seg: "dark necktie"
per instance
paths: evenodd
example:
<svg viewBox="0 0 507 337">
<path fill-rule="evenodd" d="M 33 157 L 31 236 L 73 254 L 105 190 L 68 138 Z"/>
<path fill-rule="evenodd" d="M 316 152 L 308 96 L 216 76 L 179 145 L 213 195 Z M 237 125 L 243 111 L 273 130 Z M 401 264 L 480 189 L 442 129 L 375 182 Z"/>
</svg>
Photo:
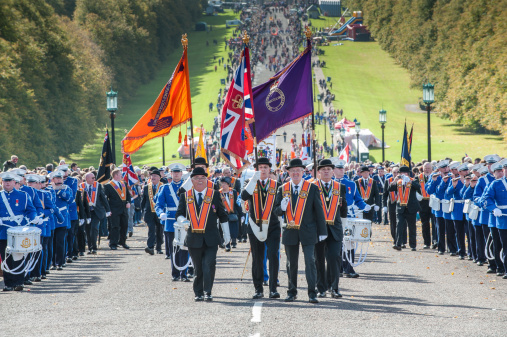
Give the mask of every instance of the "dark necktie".
<svg viewBox="0 0 507 337">
<path fill-rule="evenodd" d="M 265 188 L 266 184 L 265 181 L 262 181 L 261 183 L 263 188 Z"/>
<path fill-rule="evenodd" d="M 203 200 L 202 197 L 202 193 L 198 193 L 198 198 L 197 203 L 200 210 L 202 203 Z"/>
<path fill-rule="evenodd" d="M 91 185 L 89 186 L 88 187 L 88 195 L 91 199 L 92 195 L 92 189 Z"/>
<path fill-rule="evenodd" d="M 325 188 L 327 192 L 329 189 L 329 183 L 325 183 Z"/>
<path fill-rule="evenodd" d="M 298 195 L 298 186 L 294 186 L 293 188 L 292 199 L 292 205 L 296 204 L 297 203 Z"/>
</svg>

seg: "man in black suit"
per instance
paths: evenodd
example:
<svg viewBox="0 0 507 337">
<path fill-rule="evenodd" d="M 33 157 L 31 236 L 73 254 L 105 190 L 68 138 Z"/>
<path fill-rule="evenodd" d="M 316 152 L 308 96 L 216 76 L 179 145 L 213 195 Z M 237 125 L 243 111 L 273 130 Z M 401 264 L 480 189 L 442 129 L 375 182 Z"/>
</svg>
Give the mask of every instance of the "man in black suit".
<svg viewBox="0 0 507 337">
<path fill-rule="evenodd" d="M 398 197 L 396 209 L 397 218 L 396 239 L 393 249 L 400 250 L 403 243 L 403 235 L 408 225 L 409 243 L 412 251 L 416 251 L 416 215 L 420 210 L 419 202 L 418 202 L 416 194 L 421 192 L 419 183 L 410 178 L 410 170 L 408 166 L 403 166 L 399 169 L 400 174 L 396 180 L 389 185 L 389 191 L 397 191 Z"/>
<path fill-rule="evenodd" d="M 252 256 L 252 279 L 254 284 L 255 292 L 252 299 L 258 299 L 263 297 L 263 279 L 264 277 L 263 264 L 265 253 L 265 247 L 267 247 L 267 255 L 269 262 L 269 298 L 280 298 L 280 294 L 277 291 L 277 284 L 279 268 L 279 250 L 281 229 L 278 217 L 274 214 L 275 196 L 278 186 L 277 182 L 269 178 L 271 168 L 272 164 L 268 158 L 260 157 L 255 165 L 256 171 L 241 194 L 242 200 L 248 202 L 249 212 L 249 223 L 247 228 Z M 258 202 L 254 204 L 254 194 Z"/>
<path fill-rule="evenodd" d="M 292 159 L 288 167 L 291 181 L 286 183 L 279 187 L 275 201 L 275 216 L 285 216 L 286 226 L 282 234 L 282 242 L 285 246 L 287 258 L 287 270 L 289 281 L 288 295 L 285 301 L 290 302 L 294 301 L 297 297 L 298 258 L 299 254 L 299 244 L 301 243 L 304 255 L 305 263 L 305 272 L 308 285 L 309 303 L 318 303 L 316 296 L 316 270 L 314 253 L 316 243 L 327 238 L 327 229 L 319 190 L 316 185 L 303 180 L 302 177 L 305 167 L 300 159 Z"/>
<path fill-rule="evenodd" d="M 86 224 L 86 229 L 88 245 L 88 254 L 96 254 L 97 250 L 97 241 L 100 223 L 106 216 L 110 216 L 111 212 L 108 201 L 104 193 L 103 185 L 97 182 L 94 173 L 88 172 L 85 176 L 86 181 L 82 187 L 86 192 L 86 194 L 90 208 L 91 218 L 91 222 Z"/>
<path fill-rule="evenodd" d="M 231 188 L 237 191 L 239 195 L 240 192 L 241 194 L 241 186 L 240 179 L 232 176 L 232 173 L 230 168 L 227 167 L 223 169 L 223 177 L 227 177 L 231 178 Z"/>
<path fill-rule="evenodd" d="M 111 219 L 110 241 L 109 245 L 112 250 L 116 250 L 118 245 L 120 245 L 126 249 L 130 248 L 126 243 L 128 224 L 128 210 L 131 205 L 131 196 L 129 191 L 122 179 L 121 170 L 119 169 L 114 169 L 112 173 L 112 179 L 108 183 L 104 185 L 105 191 L 105 195 L 107 196 L 112 215 L 110 221 Z"/>
<path fill-rule="evenodd" d="M 195 275 L 193 286 L 195 297 L 195 301 L 212 301 L 213 298 L 211 293 L 215 276 L 217 250 L 221 240 L 216 221 L 220 221 L 223 230 L 226 244 L 230 241 L 229 227 L 228 222 L 228 214 L 224 206 L 220 197 L 220 193 L 216 191 L 212 187 L 208 187 L 207 173 L 201 166 L 193 170 L 191 177 L 193 187 L 180 195 L 180 199 L 175 216 L 179 223 L 189 220 L 189 226 L 185 240 L 185 246 L 187 246 L 194 265 Z"/>
<path fill-rule="evenodd" d="M 154 249 L 155 247 L 158 253 L 162 254 L 161 247 L 163 240 L 163 229 L 159 219 L 155 211 L 155 201 L 154 199 L 162 185 L 160 170 L 152 170 L 150 175 L 151 181 L 144 186 L 141 204 L 141 210 L 144 210 L 144 219 L 148 227 L 148 233 L 147 246 L 144 251 L 154 256 Z"/>
<path fill-rule="evenodd" d="M 368 220 L 373 221 L 373 216 L 375 212 L 379 211 L 381 203 L 380 196 L 378 188 L 377 183 L 374 179 L 370 177 L 370 172 L 368 166 L 362 166 L 359 174 L 362 176 L 356 182 L 357 188 L 366 204 L 370 205 L 374 209 L 363 213 L 363 218 Z"/>
<path fill-rule="evenodd" d="M 319 162 L 318 171 L 321 179 L 314 180 L 319 189 L 328 233 L 328 237 L 315 245 L 315 252 L 317 275 L 317 283 L 318 297 L 322 298 L 326 296 L 326 290 L 331 287 L 331 296 L 334 298 L 342 298 L 338 286 L 341 263 L 343 234 L 342 220 L 346 221 L 348 211 L 346 197 L 346 187 L 342 184 L 333 180 L 333 171 L 335 166 L 330 159 L 324 159 Z M 329 280 L 326 280 L 326 259 L 327 261 Z"/>
<path fill-rule="evenodd" d="M 423 172 L 417 175 L 414 180 L 418 182 L 420 186 L 421 190 L 421 196 L 418 195 L 419 203 L 421 209 L 419 213 L 421 218 L 421 224 L 422 233 L 424 244 L 424 249 L 429 249 L 435 240 L 432 241 L 432 232 L 430 224 L 432 222 L 432 210 L 429 204 L 429 200 L 430 196 L 425 189 L 425 183 L 430 179 L 430 175 L 432 172 L 432 165 L 430 162 L 426 162 L 423 166 Z"/>
</svg>

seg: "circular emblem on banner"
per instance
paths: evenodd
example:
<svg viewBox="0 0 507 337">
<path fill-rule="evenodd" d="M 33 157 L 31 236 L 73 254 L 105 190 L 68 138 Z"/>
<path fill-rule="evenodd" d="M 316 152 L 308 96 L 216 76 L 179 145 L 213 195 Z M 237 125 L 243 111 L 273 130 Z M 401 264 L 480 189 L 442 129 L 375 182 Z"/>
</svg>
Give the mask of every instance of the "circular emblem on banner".
<svg viewBox="0 0 507 337">
<path fill-rule="evenodd" d="M 204 202 L 209 204 L 210 202 L 211 204 L 212 198 L 209 196 L 205 196 L 204 198 Z"/>
<path fill-rule="evenodd" d="M 275 189 L 270 187 L 269 189 L 268 187 L 268 193 L 272 195 L 276 193 Z"/>
<path fill-rule="evenodd" d="M 271 112 L 275 112 L 281 109 L 283 106 L 285 102 L 285 96 L 283 92 L 278 88 L 274 87 L 276 88 L 272 88 L 270 92 L 266 98 L 266 106 Z"/>
<path fill-rule="evenodd" d="M 192 196 L 188 196 L 187 199 L 187 204 L 193 203 L 194 201 L 194 197 Z"/>
</svg>

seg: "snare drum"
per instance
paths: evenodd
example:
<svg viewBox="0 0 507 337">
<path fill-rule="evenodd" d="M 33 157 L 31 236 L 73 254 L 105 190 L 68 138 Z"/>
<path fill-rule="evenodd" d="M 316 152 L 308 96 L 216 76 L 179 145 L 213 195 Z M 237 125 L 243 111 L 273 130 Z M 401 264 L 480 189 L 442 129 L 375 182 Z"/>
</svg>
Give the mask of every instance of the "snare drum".
<svg viewBox="0 0 507 337">
<path fill-rule="evenodd" d="M 42 248 L 40 241 L 41 233 L 41 229 L 34 227 L 22 226 L 24 227 L 12 227 L 7 230 L 7 246 L 6 250 L 11 253 L 30 253 L 40 251 Z"/>
<path fill-rule="evenodd" d="M 475 205 L 472 204 L 469 210 L 469 218 L 472 220 L 476 220 L 478 218 L 479 212 L 479 207 Z"/>
<path fill-rule="evenodd" d="M 174 244 L 179 246 L 181 250 L 182 249 L 187 250 L 187 247 L 185 247 L 185 239 L 187 235 L 187 231 L 190 224 L 188 220 L 186 220 L 182 222 L 178 222 L 174 223 Z"/>
<path fill-rule="evenodd" d="M 367 242 L 371 241 L 371 220 L 362 219 L 348 218 L 347 223 L 343 226 L 344 234 L 344 241 Z"/>
<path fill-rule="evenodd" d="M 441 200 L 442 204 L 442 211 L 445 213 L 450 213 L 450 200 Z"/>
</svg>

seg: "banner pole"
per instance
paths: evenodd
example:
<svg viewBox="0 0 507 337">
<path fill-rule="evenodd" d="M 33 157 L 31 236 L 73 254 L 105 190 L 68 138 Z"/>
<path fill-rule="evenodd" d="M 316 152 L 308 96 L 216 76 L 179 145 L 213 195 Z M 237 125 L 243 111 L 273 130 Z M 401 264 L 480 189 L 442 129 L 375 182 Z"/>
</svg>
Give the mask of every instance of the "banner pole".
<svg viewBox="0 0 507 337">
<path fill-rule="evenodd" d="M 314 109 L 314 105 L 312 104 L 311 118 L 312 124 L 312 153 L 314 164 L 313 171 L 314 169 L 314 179 L 317 179 L 317 168 L 316 149 L 315 128 L 315 120 Z M 307 25 L 305 28 L 305 33 L 307 40 L 307 49 L 308 47 L 310 54 L 312 51 L 312 46 L 311 41 L 312 33 L 309 27 Z M 319 102 L 316 103 L 320 104 Z"/>
</svg>

